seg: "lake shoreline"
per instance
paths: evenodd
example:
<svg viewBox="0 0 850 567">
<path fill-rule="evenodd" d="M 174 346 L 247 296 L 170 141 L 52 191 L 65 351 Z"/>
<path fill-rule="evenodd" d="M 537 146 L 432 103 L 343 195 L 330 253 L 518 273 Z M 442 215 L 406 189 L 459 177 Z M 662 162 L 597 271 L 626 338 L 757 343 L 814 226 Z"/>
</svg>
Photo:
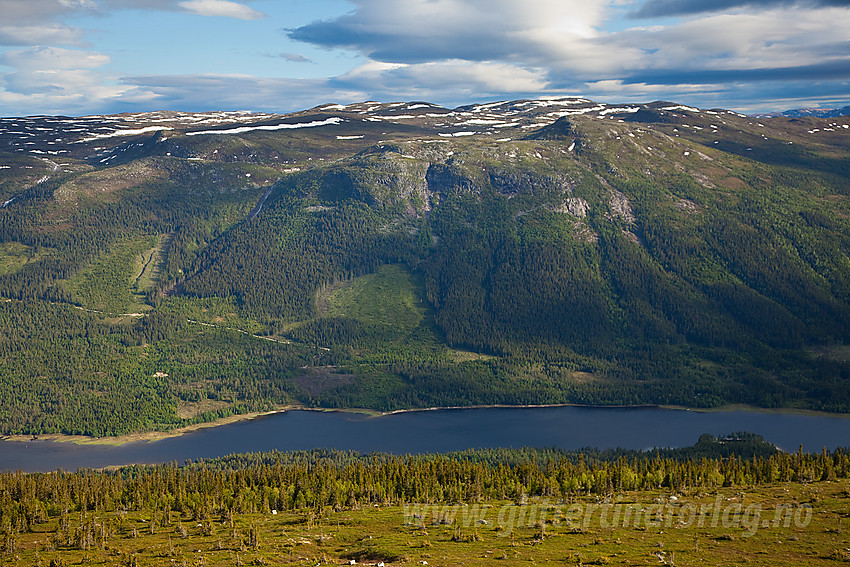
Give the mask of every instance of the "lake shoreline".
<svg viewBox="0 0 850 567">
<path fill-rule="evenodd" d="M 120 446 L 132 443 L 150 443 L 179 437 L 200 430 L 214 428 L 284 413 L 291 411 L 307 411 L 325 413 L 350 413 L 366 415 L 372 418 L 377 418 L 410 413 L 458 410 L 491 409 L 538 409 L 571 407 L 576 408 L 601 409 L 654 409 L 703 413 L 718 413 L 739 411 L 783 415 L 806 415 L 816 417 L 828 417 L 850 419 L 850 414 L 836 413 L 795 408 L 765 408 L 743 404 L 729 404 L 713 408 L 694 408 L 685 406 L 650 404 L 620 405 L 595 405 L 560 403 L 558 404 L 538 404 L 516 405 L 500 404 L 399 409 L 385 412 L 366 408 L 322 408 L 294 405 L 285 405 L 273 410 L 232 415 L 215 420 L 181 427 L 168 431 L 151 431 L 132 433 L 111 437 L 96 437 L 81 435 L 55 434 L 20 435 L 2 435 L 0 441 L 22 442 L 49 441 L 86 445 Z"/>
</svg>

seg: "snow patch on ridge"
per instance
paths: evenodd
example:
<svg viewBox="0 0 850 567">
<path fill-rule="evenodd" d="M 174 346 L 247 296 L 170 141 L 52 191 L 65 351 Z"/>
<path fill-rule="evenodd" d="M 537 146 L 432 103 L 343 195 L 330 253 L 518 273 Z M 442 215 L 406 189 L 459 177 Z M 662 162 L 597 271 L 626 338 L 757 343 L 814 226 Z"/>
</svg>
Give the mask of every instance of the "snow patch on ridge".
<svg viewBox="0 0 850 567">
<path fill-rule="evenodd" d="M 676 105 L 678 106 L 663 107 L 662 110 L 669 111 L 678 110 L 682 110 L 699 113 L 701 111 L 697 108 L 680 105 Z"/>
<path fill-rule="evenodd" d="M 166 130 L 174 130 L 170 127 L 156 126 L 143 127 L 145 128 L 136 129 L 120 130 L 109 132 L 110 133 L 99 134 L 79 140 L 80 143 L 101 139 L 119 136 L 127 136 L 138 135 L 151 132 Z"/>
<path fill-rule="evenodd" d="M 304 123 L 286 124 L 255 126 L 247 126 L 228 129 L 216 130 L 206 130 L 191 132 L 186 132 L 186 136 L 205 135 L 216 135 L 239 134 L 254 131 L 270 131 L 286 129 L 293 129 L 317 127 L 329 125 L 335 125 L 340 123 L 344 120 L 338 117 L 332 117 L 324 120 L 315 121 Z"/>
</svg>

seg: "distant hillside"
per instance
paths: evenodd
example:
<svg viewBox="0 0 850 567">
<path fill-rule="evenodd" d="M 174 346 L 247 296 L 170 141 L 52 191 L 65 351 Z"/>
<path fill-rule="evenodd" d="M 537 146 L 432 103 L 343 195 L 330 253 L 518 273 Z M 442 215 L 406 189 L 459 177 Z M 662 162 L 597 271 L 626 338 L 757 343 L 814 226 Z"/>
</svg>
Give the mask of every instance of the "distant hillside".
<svg viewBox="0 0 850 567">
<path fill-rule="evenodd" d="M 758 118 L 764 118 L 780 116 L 789 117 L 805 117 L 828 118 L 832 118 L 850 115 L 850 106 L 846 106 L 841 108 L 806 108 L 789 110 L 777 113 L 767 113 L 754 115 Z"/>
<path fill-rule="evenodd" d="M 378 409 L 483 404 L 672 404 L 707 407 L 730 403 L 850 411 L 850 117 L 759 119 L 724 110 L 704 110 L 669 102 L 617 105 L 569 98 L 496 102 L 450 109 L 423 102 L 330 104 L 288 115 L 221 112 L 197 114 L 168 112 L 86 117 L 0 118 L 0 403 L 0 432 L 110 434 L 139 430 L 162 429 L 290 404 Z"/>
</svg>

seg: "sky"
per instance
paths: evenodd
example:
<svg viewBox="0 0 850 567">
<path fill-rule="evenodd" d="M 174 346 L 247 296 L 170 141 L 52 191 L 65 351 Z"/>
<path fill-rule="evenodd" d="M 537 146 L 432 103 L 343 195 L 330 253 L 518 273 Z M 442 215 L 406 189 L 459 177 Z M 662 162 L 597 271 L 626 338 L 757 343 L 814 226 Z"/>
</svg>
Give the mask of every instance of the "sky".
<svg viewBox="0 0 850 567">
<path fill-rule="evenodd" d="M 450 107 L 486 101 L 581 95 L 600 102 L 647 102 L 659 100 L 752 113 L 807 107 L 850 106 L 850 0 L 113 0 L 0 0 L 0 117 L 55 113 L 69 116 L 162 110 L 201 111 L 215 110 L 296 111 L 326 103 L 426 101 Z"/>
</svg>

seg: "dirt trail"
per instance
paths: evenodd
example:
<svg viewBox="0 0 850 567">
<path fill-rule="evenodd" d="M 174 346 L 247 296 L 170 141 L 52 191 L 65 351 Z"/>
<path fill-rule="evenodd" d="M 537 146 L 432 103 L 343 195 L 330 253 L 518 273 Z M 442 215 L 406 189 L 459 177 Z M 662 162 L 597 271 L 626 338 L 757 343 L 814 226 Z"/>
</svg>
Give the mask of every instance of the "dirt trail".
<svg viewBox="0 0 850 567">
<path fill-rule="evenodd" d="M 261 197 L 258 203 L 250 213 L 248 218 L 249 220 L 255 218 L 261 211 L 265 203 L 271 194 L 275 186 L 270 186 L 264 193 Z"/>
</svg>

